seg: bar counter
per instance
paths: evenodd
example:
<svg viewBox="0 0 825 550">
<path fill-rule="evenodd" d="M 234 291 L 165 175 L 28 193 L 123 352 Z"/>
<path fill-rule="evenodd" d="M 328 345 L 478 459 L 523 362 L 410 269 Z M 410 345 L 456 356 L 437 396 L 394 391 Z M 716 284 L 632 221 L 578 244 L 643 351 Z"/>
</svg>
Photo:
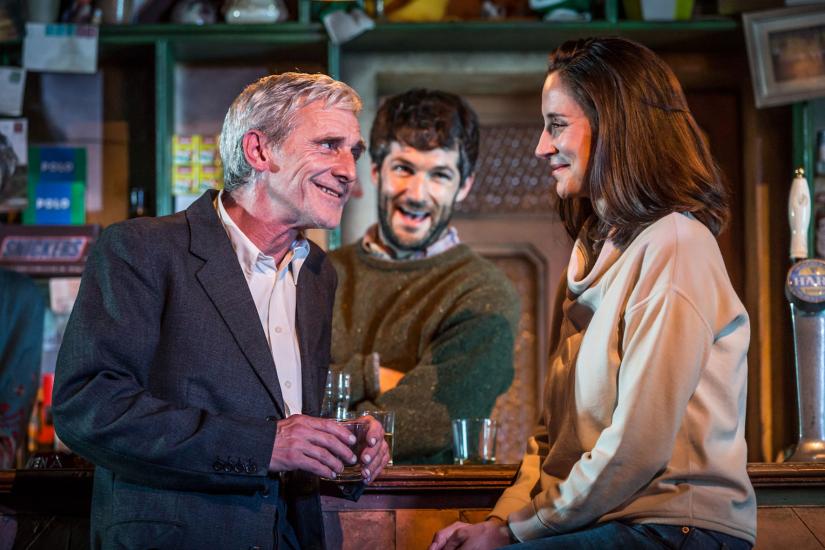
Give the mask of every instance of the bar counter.
<svg viewBox="0 0 825 550">
<path fill-rule="evenodd" d="M 458 520 L 473 522 L 482 520 L 503 490 L 513 481 L 518 465 L 485 466 L 389 466 L 379 479 L 365 490 L 357 501 L 345 499 L 339 486 L 331 482 L 322 483 L 322 501 L 328 548 L 387 548 L 410 549 L 425 548 L 436 530 Z M 93 472 L 91 468 L 0 470 L 0 507 L 17 512 L 17 545 L 33 549 L 55 547 L 88 548 L 88 519 Z M 798 550 L 810 548 L 825 548 L 825 464 L 803 463 L 752 463 L 747 467 L 759 504 L 758 548 L 794 547 Z"/>
</svg>

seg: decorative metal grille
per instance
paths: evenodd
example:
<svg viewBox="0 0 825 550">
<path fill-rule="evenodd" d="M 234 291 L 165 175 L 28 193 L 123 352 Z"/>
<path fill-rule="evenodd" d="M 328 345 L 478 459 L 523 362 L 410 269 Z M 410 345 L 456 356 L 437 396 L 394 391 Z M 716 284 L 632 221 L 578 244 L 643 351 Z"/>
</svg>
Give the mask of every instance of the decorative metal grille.
<svg viewBox="0 0 825 550">
<path fill-rule="evenodd" d="M 463 214 L 542 214 L 554 211 L 556 198 L 546 162 L 536 158 L 533 154 L 539 135 L 539 130 L 534 124 L 485 126 L 481 127 L 481 139 L 476 181 L 472 190 L 466 199 L 457 205 L 457 212 Z"/>
</svg>

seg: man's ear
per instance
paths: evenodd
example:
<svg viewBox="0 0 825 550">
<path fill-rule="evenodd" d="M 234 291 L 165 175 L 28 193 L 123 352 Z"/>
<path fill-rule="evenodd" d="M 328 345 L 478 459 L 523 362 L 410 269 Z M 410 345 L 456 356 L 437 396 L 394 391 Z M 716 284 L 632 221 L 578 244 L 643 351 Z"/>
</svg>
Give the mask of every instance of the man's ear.
<svg viewBox="0 0 825 550">
<path fill-rule="evenodd" d="M 469 193 L 473 185 L 474 181 L 475 174 L 471 174 L 466 178 L 457 192 L 455 201 L 460 202 L 464 200 Z"/>
<path fill-rule="evenodd" d="M 371 178 L 372 184 L 377 186 L 379 180 L 380 172 L 380 168 L 377 164 L 373 163 L 371 163 Z"/>
<path fill-rule="evenodd" d="M 254 129 L 246 131 L 242 139 L 242 148 L 246 160 L 253 169 L 259 172 L 269 171 L 274 172 L 278 171 L 278 167 L 273 164 L 274 158 L 268 146 L 268 141 L 265 135 L 259 130 Z"/>
</svg>

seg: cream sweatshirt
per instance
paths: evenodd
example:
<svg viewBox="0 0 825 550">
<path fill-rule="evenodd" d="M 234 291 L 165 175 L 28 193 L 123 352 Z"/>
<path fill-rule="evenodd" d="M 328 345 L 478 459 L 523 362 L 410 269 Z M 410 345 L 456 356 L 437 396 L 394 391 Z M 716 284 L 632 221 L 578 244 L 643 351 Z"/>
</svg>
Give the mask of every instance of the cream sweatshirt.
<svg viewBox="0 0 825 550">
<path fill-rule="evenodd" d="M 716 240 L 705 226 L 689 215 L 673 213 L 648 226 L 622 253 L 607 241 L 590 271 L 586 273 L 587 248 L 581 239 L 576 242 L 567 271 L 567 292 L 556 306 L 562 308 L 559 343 L 551 359 L 546 380 L 543 426 L 531 438 L 516 482 L 502 495 L 491 515 L 508 521 L 514 534 L 523 541 L 572 531 L 594 523 L 614 520 L 691 526 L 716 530 L 754 542 L 756 530 L 756 500 L 746 469 L 745 417 L 749 331 L 748 315 L 731 285 Z"/>
</svg>

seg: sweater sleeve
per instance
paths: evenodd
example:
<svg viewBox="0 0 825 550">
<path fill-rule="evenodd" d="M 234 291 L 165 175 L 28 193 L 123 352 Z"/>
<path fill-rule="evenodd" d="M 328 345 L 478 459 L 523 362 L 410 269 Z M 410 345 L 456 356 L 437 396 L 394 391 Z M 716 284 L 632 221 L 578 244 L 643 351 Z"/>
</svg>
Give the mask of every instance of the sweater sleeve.
<svg viewBox="0 0 825 550">
<path fill-rule="evenodd" d="M 396 414 L 395 458 L 402 461 L 409 457 L 424 457 L 442 453 L 451 447 L 451 418 L 487 417 L 493 409 L 497 397 L 510 386 L 513 376 L 513 349 L 520 309 L 518 296 L 510 284 L 503 277 L 494 284 L 482 285 L 469 292 L 448 311 L 434 338 L 425 345 L 418 364 L 406 374 L 395 388 L 379 396 L 374 402 L 382 409 L 394 410 Z M 492 307 L 490 303 L 505 304 L 499 308 Z M 495 293 L 495 300 L 487 299 Z"/>
<path fill-rule="evenodd" d="M 548 433 L 545 425 L 542 421 L 528 441 L 526 451 L 519 466 L 515 482 L 503 492 L 492 511 L 488 514 L 487 519 L 494 517 L 506 522 L 510 514 L 525 507 L 531 503 L 531 496 L 535 488 L 539 484 L 541 473 L 541 464 L 548 446 Z"/>
<path fill-rule="evenodd" d="M 687 403 L 695 389 L 713 343 L 713 334 L 707 321 L 698 311 L 691 300 L 677 288 L 671 286 L 658 290 L 624 313 L 625 331 L 621 338 L 623 353 L 618 373 L 618 397 L 611 424 L 601 433 L 592 450 L 583 454 L 564 480 L 551 480 L 530 502 L 509 515 L 510 528 L 520 540 L 529 540 L 574 530 L 592 522 L 629 499 L 667 465 Z"/>
<path fill-rule="evenodd" d="M 253 492 L 263 487 L 275 434 L 274 424 L 263 419 L 230 414 L 212 414 L 202 409 L 161 399 L 149 391 L 153 362 L 161 341 L 160 321 L 166 295 L 175 291 L 163 287 L 162 277 L 148 265 L 157 254 L 150 249 L 157 240 L 119 224 L 107 229 L 95 246 L 85 270 L 78 297 L 67 327 L 57 363 L 54 404 L 55 426 L 61 438 L 76 452 L 134 482 L 156 487 L 185 490 Z M 230 448 L 238 458 L 233 464 L 213 465 L 211 457 Z"/>
</svg>

